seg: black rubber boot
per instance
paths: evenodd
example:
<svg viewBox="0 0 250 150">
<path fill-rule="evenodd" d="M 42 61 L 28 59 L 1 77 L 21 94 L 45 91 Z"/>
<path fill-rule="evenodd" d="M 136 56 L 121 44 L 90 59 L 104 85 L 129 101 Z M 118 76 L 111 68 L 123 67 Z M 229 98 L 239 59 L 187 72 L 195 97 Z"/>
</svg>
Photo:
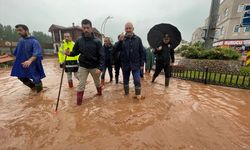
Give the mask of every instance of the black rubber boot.
<svg viewBox="0 0 250 150">
<path fill-rule="evenodd" d="M 38 83 L 40 84 L 35 84 L 35 88 L 37 92 L 38 93 L 42 91 L 43 89 L 42 83 Z"/>
<path fill-rule="evenodd" d="M 118 77 L 115 77 L 115 81 L 117 85 L 118 83 Z"/>
<path fill-rule="evenodd" d="M 151 82 L 154 83 L 156 78 L 156 76 L 155 78 L 153 75 L 152 80 Z"/>
<path fill-rule="evenodd" d="M 30 79 L 26 78 L 18 78 L 22 83 L 32 89 L 32 90 L 35 89 L 35 85 Z"/>
<path fill-rule="evenodd" d="M 125 85 L 124 88 L 125 95 L 128 95 L 129 93 L 129 86 L 127 85 Z"/>
<path fill-rule="evenodd" d="M 35 89 L 35 84 L 31 81 L 27 81 L 29 82 L 24 82 L 24 84 L 33 90 Z"/>
<path fill-rule="evenodd" d="M 169 86 L 170 78 L 165 78 L 165 86 L 168 87 Z"/>
<path fill-rule="evenodd" d="M 141 95 L 141 89 L 136 88 L 135 91 L 135 97 L 134 98 L 138 99 L 136 100 L 141 100 L 145 98 L 142 96 Z"/>
<path fill-rule="evenodd" d="M 135 94 L 136 96 L 141 95 L 141 89 L 137 89 L 136 87 L 135 92 Z"/>
</svg>

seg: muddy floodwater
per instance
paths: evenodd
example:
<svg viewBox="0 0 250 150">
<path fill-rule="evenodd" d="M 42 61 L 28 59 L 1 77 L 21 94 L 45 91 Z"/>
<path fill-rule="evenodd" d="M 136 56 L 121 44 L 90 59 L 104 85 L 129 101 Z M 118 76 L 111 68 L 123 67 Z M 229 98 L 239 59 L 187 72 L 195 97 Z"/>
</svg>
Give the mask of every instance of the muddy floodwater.
<svg viewBox="0 0 250 150">
<path fill-rule="evenodd" d="M 151 84 L 149 74 L 142 81 L 142 93 L 146 98 L 141 101 L 133 100 L 134 92 L 132 81 L 130 95 L 127 97 L 123 95 L 123 84 L 106 83 L 104 89 L 102 98 L 95 96 L 96 92 L 91 76 L 89 76 L 83 105 L 79 107 L 75 103 L 76 95 L 75 88 L 69 90 L 65 75 L 63 84 L 61 97 L 58 114 L 54 113 L 61 73 L 56 59 L 52 58 L 47 58 L 43 62 L 47 77 L 42 81 L 45 87 L 43 92 L 39 94 L 34 93 L 15 78 L 9 76 L 11 69 L 0 69 L 0 150 L 250 150 L 250 90 L 245 90 L 206 85 L 198 83 L 176 79 L 172 79 L 169 88 L 163 87 L 164 79 L 162 75 L 157 79 L 155 84 Z M 74 80 L 74 88 L 78 82 Z"/>
</svg>

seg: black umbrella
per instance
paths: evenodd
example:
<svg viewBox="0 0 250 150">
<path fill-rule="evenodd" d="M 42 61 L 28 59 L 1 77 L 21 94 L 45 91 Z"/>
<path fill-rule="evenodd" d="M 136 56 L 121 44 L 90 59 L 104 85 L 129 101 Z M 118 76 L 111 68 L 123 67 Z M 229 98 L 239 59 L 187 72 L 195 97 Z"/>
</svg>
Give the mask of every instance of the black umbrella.
<svg viewBox="0 0 250 150">
<path fill-rule="evenodd" d="M 159 46 L 166 34 L 171 38 L 171 43 L 174 49 L 175 48 L 180 44 L 180 43 L 182 39 L 180 31 L 174 26 L 170 24 L 161 23 L 161 24 L 156 25 L 150 29 L 150 31 L 148 33 L 147 39 L 149 43 L 149 44 L 152 48 L 156 48 L 159 47 Z"/>
</svg>

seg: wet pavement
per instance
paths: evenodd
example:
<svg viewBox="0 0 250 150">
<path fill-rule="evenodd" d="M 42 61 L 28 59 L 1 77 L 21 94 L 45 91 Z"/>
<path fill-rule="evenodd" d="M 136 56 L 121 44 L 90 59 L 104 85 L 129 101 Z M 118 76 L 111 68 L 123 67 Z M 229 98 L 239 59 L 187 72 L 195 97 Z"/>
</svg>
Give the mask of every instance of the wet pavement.
<svg viewBox="0 0 250 150">
<path fill-rule="evenodd" d="M 164 84 L 163 75 L 156 79 L 156 83 L 151 84 L 149 74 L 142 81 L 142 93 L 146 98 L 140 101 L 133 99 L 134 93 L 133 85 L 131 79 L 131 90 L 129 96 L 123 96 L 123 84 L 108 83 L 105 85 L 102 98 L 95 96 L 96 92 L 91 76 L 88 79 L 88 84 L 85 93 L 85 100 L 82 106 L 76 106 L 75 102 L 76 96 L 75 89 L 69 89 L 66 80 L 65 75 L 62 91 L 58 114 L 54 114 L 54 110 L 60 81 L 61 71 L 57 63 L 56 59 L 50 58 L 43 61 L 47 77 L 42 81 L 45 87 L 43 92 L 39 94 L 34 93 L 15 78 L 9 76 L 11 69 L 0 69 L 0 149 L 3 150 L 72 150 L 137 150 L 250 150 L 250 91 L 246 90 L 213 86 L 175 79 L 171 80 L 169 88 L 165 88 Z M 74 87 L 78 82 L 74 79 Z"/>
</svg>

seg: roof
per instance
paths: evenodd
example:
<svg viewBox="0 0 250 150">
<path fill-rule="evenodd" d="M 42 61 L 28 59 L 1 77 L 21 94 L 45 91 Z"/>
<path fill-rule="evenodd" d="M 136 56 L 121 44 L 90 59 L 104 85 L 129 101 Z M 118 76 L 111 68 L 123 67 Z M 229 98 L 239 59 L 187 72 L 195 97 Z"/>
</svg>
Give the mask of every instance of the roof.
<svg viewBox="0 0 250 150">
<path fill-rule="evenodd" d="M 60 29 L 65 29 L 66 27 L 61 26 L 53 24 L 52 24 L 49 29 L 49 32 L 53 31 L 51 30 Z"/>
<path fill-rule="evenodd" d="M 49 32 L 52 32 L 54 30 L 58 30 L 59 29 L 63 30 L 67 30 L 76 29 L 81 30 L 83 29 L 79 26 L 64 27 L 59 25 L 52 24 L 49 29 Z M 93 28 L 93 32 L 99 34 L 101 34 L 94 26 Z"/>
</svg>

